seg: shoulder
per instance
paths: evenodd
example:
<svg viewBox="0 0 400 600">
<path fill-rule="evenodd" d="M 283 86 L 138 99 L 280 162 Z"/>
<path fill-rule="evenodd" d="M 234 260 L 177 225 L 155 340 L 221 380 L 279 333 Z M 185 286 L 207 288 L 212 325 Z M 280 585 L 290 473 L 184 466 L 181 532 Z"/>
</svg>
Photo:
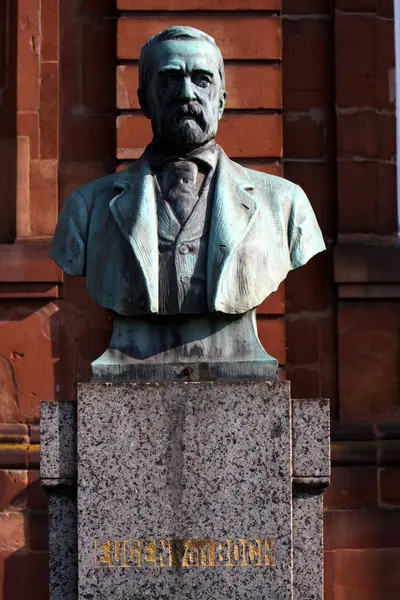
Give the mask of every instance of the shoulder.
<svg viewBox="0 0 400 600">
<path fill-rule="evenodd" d="M 243 177 L 248 181 L 253 188 L 253 192 L 260 206 L 268 212 L 281 213 L 284 219 L 289 219 L 292 215 L 300 209 L 308 210 L 311 206 L 305 193 L 300 186 L 284 178 L 244 167 L 240 165 L 236 164 L 236 168 L 239 167 Z"/>
<path fill-rule="evenodd" d="M 81 186 L 71 193 L 71 197 L 89 202 L 95 199 L 104 197 L 110 199 L 110 195 L 112 195 L 115 189 L 115 187 L 122 173 L 113 173 L 113 174 L 91 181 Z"/>
<path fill-rule="evenodd" d="M 89 204 L 93 202 L 100 203 L 103 201 L 108 202 L 126 186 L 133 186 L 135 182 L 148 168 L 147 154 L 145 152 L 139 159 L 122 171 L 114 173 L 104 177 L 88 182 L 77 189 L 70 195 L 83 199 Z"/>
<path fill-rule="evenodd" d="M 243 167 L 241 167 L 246 173 L 246 175 L 250 181 L 252 181 L 254 186 L 257 191 L 261 191 L 269 197 L 276 196 L 294 200 L 297 196 L 304 193 L 300 186 L 282 177 L 273 175 L 259 171 Z"/>
<path fill-rule="evenodd" d="M 314 212 L 309 200 L 302 188 L 298 185 L 284 178 L 246 169 L 249 178 L 253 181 L 254 189 L 263 212 L 270 219 L 275 221 L 278 215 L 283 226 L 282 231 L 285 237 L 287 237 L 290 256 L 290 268 L 294 269 L 305 264 L 312 257 L 325 249 L 325 243 Z"/>
<path fill-rule="evenodd" d="M 222 166 L 228 169 L 233 177 L 248 181 L 260 195 L 269 200 L 280 198 L 293 199 L 298 195 L 304 194 L 303 190 L 296 184 L 282 177 L 272 175 L 259 171 L 245 167 L 234 161 L 228 158 L 224 151 L 220 148 L 222 160 Z"/>
<path fill-rule="evenodd" d="M 309 200 L 303 189 L 298 185 L 284 178 L 245 168 L 242 167 L 254 187 L 254 192 L 261 208 L 269 215 L 280 215 L 284 223 L 286 223 L 289 229 L 289 233 L 293 231 L 297 225 L 309 223 L 311 228 L 319 229 L 313 209 Z"/>
</svg>

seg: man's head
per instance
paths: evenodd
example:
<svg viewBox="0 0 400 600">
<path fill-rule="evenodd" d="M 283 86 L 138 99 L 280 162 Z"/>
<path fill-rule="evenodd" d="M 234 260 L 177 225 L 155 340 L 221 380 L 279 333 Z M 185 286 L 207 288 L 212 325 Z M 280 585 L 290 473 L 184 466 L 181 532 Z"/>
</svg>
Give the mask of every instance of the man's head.
<svg viewBox="0 0 400 600">
<path fill-rule="evenodd" d="M 143 111 L 147 118 L 151 119 L 154 136 L 163 142 L 177 148 L 191 148 L 199 146 L 214 138 L 224 109 L 226 96 L 223 59 L 220 51 L 212 37 L 192 27 L 180 26 L 172 26 L 149 39 L 142 49 L 139 62 L 139 85 L 138 96 Z"/>
</svg>

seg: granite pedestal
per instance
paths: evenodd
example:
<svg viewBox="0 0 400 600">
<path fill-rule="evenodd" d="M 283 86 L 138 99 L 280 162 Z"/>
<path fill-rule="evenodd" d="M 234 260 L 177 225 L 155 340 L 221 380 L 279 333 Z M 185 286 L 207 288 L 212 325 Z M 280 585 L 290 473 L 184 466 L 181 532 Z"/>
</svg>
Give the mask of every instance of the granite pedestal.
<svg viewBox="0 0 400 600">
<path fill-rule="evenodd" d="M 51 600 L 142 600 L 146 599 L 207 600 L 225 598 L 232 600 L 322 600 L 322 492 L 329 480 L 329 404 L 327 400 L 291 401 L 289 383 L 265 382 L 221 382 L 93 384 L 79 385 L 76 423 L 73 403 L 42 403 L 41 424 L 42 439 L 41 480 L 50 492 Z"/>
</svg>

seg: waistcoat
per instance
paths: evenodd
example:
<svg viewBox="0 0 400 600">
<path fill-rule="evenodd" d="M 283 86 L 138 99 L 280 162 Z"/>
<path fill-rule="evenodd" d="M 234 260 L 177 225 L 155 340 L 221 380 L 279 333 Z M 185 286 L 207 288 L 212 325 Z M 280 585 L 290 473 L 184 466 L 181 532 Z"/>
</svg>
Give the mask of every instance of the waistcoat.
<svg viewBox="0 0 400 600">
<path fill-rule="evenodd" d="M 207 312 L 206 279 L 208 237 L 213 191 L 213 171 L 211 168 L 202 182 L 199 192 L 199 198 L 186 222 L 182 225 L 163 196 L 162 191 L 156 180 L 157 200 L 158 230 L 159 258 L 159 314 L 199 314 Z"/>
</svg>

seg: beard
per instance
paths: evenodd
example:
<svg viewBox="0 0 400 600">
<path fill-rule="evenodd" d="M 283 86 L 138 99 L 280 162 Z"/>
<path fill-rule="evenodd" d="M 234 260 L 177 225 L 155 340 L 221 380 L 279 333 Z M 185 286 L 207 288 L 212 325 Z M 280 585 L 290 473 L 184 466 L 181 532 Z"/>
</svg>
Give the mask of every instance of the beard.
<svg viewBox="0 0 400 600">
<path fill-rule="evenodd" d="M 170 124 L 170 135 L 172 139 L 177 141 L 181 145 L 191 145 L 198 144 L 200 145 L 206 141 L 208 137 L 207 133 L 195 119 L 184 118 Z"/>
<path fill-rule="evenodd" d="M 217 131 L 218 119 L 215 115 L 207 115 L 202 107 L 199 104 L 192 103 L 178 106 L 173 112 L 166 111 L 158 115 L 152 120 L 153 134 L 161 141 L 184 147 L 194 147 L 202 145 L 215 137 Z"/>
</svg>

